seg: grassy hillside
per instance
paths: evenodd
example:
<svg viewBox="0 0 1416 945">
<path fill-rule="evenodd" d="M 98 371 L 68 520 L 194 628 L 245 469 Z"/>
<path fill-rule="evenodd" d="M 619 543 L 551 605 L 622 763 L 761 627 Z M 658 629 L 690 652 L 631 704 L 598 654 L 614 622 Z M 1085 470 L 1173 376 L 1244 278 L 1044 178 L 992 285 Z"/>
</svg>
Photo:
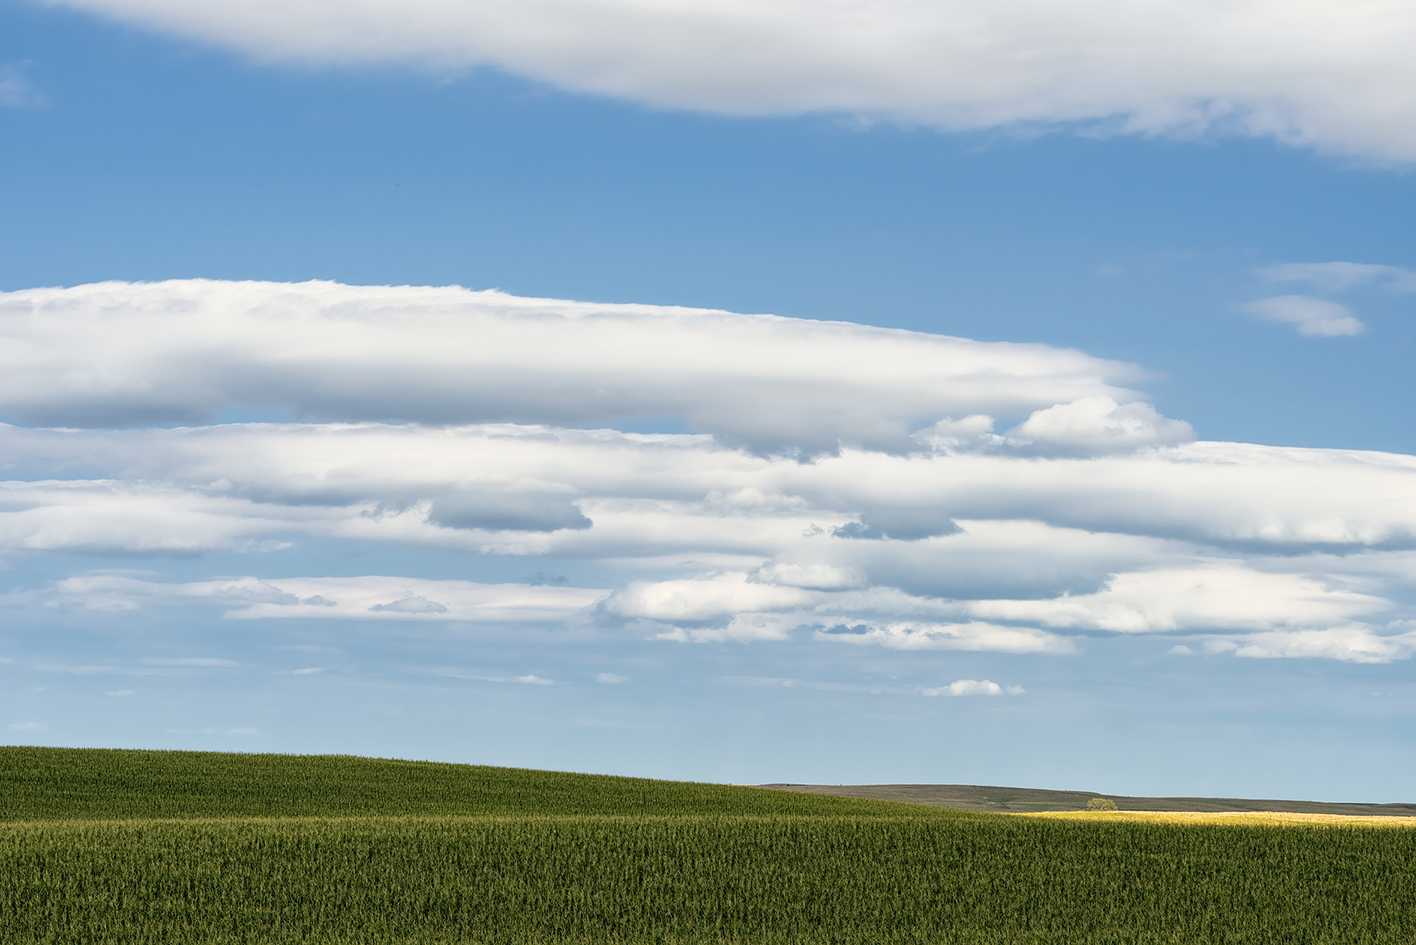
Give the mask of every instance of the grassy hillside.
<svg viewBox="0 0 1416 945">
<path fill-rule="evenodd" d="M 384 815 L 514 815 L 793 814 L 845 812 L 882 815 L 898 809 L 894 804 L 786 794 L 752 788 L 454 764 L 330 756 L 0 747 L 0 821 L 24 820 L 224 817 L 239 816 L 266 817 Z"/>
<path fill-rule="evenodd" d="M 1349 827 L 1217 827 L 1026 818 L 732 788 L 508 770 L 333 758 L 47 751 L 0 751 L 8 823 L 0 823 L 0 940 L 9 942 L 690 943 L 1404 943 L 1416 941 L 1416 830 Z"/>
</svg>

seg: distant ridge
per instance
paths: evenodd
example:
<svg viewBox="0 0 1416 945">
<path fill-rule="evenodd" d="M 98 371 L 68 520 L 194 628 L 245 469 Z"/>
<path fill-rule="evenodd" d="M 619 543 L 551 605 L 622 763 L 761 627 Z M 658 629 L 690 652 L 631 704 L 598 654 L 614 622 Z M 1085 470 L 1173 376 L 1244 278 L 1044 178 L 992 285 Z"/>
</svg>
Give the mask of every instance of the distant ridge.
<svg viewBox="0 0 1416 945">
<path fill-rule="evenodd" d="M 1370 804 L 1258 799 L 1173 797 L 1132 797 L 1095 792 L 1065 791 L 997 786 L 908 784 L 854 785 L 818 785 L 775 783 L 758 785 L 768 789 L 910 803 L 977 811 L 1014 812 L 1074 811 L 1083 809 L 1091 798 L 1105 797 L 1115 802 L 1120 811 L 1170 811 L 1215 812 L 1247 811 L 1334 814 L 1365 816 L 1416 816 L 1416 803 Z"/>
</svg>

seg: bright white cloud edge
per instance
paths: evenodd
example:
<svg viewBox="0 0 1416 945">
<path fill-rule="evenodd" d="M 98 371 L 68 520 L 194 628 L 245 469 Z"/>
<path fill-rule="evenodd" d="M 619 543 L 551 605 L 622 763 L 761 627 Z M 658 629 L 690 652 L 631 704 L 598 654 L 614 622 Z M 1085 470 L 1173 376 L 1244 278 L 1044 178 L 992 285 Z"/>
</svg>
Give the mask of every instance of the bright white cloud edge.
<svg viewBox="0 0 1416 945">
<path fill-rule="evenodd" d="M 205 0 L 60 0 L 64 5 L 248 51 L 261 59 L 329 63 L 401 62 L 443 70 L 490 65 L 566 89 L 615 96 L 659 106 L 750 116 L 835 111 L 962 129 L 1075 123 L 1143 134 L 1243 133 L 1384 160 L 1416 160 L 1416 61 L 1408 54 L 1416 34 L 1416 6 L 1372 0 L 1240 0 L 1219 6 L 1175 0 L 888 0 L 884 2 L 791 0 L 686 0 L 671 4 L 610 0 L 253 0 L 236 4 Z"/>
<path fill-rule="evenodd" d="M 1135 400 L 1123 384 L 1143 376 L 1136 367 L 1039 344 L 986 343 L 918 332 L 711 310 L 530 299 L 452 287 L 355 287 L 326 282 L 291 284 L 190 280 L 147 284 L 112 283 L 0 293 L 0 414 L 29 423 L 82 426 L 208 422 L 228 407 L 276 409 L 323 419 L 453 422 L 506 421 L 588 427 L 643 417 L 683 416 L 693 428 L 762 452 L 830 452 L 842 442 L 886 450 L 911 449 L 911 432 L 939 420 L 973 415 L 1014 416 L 1087 397 Z"/>
</svg>

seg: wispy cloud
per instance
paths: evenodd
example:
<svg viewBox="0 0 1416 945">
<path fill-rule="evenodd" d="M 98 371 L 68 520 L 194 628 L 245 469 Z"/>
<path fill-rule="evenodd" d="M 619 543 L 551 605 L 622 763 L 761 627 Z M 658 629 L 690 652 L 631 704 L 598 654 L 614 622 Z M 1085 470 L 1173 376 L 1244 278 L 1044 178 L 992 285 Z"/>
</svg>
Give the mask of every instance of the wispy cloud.
<svg viewBox="0 0 1416 945">
<path fill-rule="evenodd" d="M 598 683 L 615 685 L 616 684 L 622 684 L 630 681 L 631 677 L 610 672 L 602 672 L 597 674 L 595 678 Z"/>
<path fill-rule="evenodd" d="M 20 734 L 29 733 L 37 733 L 49 730 L 49 726 L 43 723 L 35 721 L 11 723 L 6 726 L 7 731 Z"/>
<path fill-rule="evenodd" d="M 0 64 L 0 107 L 19 108 L 39 107 L 48 104 L 48 99 L 35 86 L 27 74 L 33 63 L 27 62 Z"/>
<path fill-rule="evenodd" d="M 1397 292 L 1416 292 L 1416 271 L 1397 266 L 1346 262 L 1327 262 L 1323 263 L 1290 263 L 1267 266 L 1256 270 L 1260 278 L 1271 283 L 1298 283 L 1311 285 L 1322 291 L 1339 292 L 1370 286 L 1375 286 Z"/>
<path fill-rule="evenodd" d="M 1258 300 L 1244 304 L 1241 309 L 1262 319 L 1291 324 L 1304 336 L 1328 337 L 1357 335 L 1366 331 L 1365 325 L 1353 315 L 1352 310 L 1342 304 L 1300 295 L 1282 295 Z"/>
<path fill-rule="evenodd" d="M 1416 653 L 1416 631 L 1381 632 L 1379 628 L 1356 622 L 1322 629 L 1266 632 L 1242 637 L 1215 638 L 1206 642 L 1205 647 L 1209 653 L 1233 653 L 1236 657 L 1265 659 L 1282 658 L 1332 659 L 1358 663 L 1386 663 L 1398 659 L 1407 659 Z"/>
</svg>

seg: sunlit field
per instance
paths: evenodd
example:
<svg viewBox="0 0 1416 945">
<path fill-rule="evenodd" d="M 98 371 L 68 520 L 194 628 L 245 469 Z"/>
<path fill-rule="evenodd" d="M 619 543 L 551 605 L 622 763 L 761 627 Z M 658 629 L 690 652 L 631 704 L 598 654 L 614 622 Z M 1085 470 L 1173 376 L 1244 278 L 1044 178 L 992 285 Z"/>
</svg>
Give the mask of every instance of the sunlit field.
<svg viewBox="0 0 1416 945">
<path fill-rule="evenodd" d="M 1313 813 L 1249 811 L 1205 812 L 1129 811 L 1067 811 L 1063 812 L 1043 812 L 1012 815 L 1016 816 L 1063 820 L 1124 823 L 1247 826 L 1263 825 L 1276 826 L 1364 826 L 1391 828 L 1405 828 L 1416 827 L 1416 817 L 1390 816 L 1365 816 Z"/>
<path fill-rule="evenodd" d="M 1318 830 L 1229 817 L 1217 821 L 1091 814 L 1067 818 L 1002 815 L 734 787 L 354 758 L 89 751 L 0 748 L 0 928 L 4 942 L 659 943 L 951 943 L 1409 942 L 1416 939 L 1416 831 L 1345 824 Z"/>
</svg>

